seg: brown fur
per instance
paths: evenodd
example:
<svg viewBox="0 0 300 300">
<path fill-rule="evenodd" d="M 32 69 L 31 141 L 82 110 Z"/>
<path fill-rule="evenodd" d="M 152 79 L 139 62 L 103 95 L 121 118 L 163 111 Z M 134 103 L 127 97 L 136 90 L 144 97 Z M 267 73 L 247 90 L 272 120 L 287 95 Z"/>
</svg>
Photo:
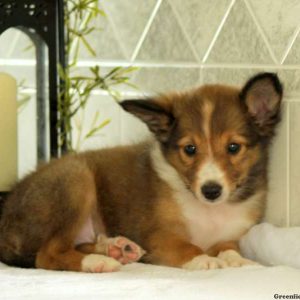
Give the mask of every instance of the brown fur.
<svg viewBox="0 0 300 300">
<path fill-rule="evenodd" d="M 207 254 L 212 256 L 216 256 L 221 252 L 228 250 L 234 250 L 238 252 L 240 251 L 239 246 L 237 242 L 238 241 L 225 241 L 227 242 L 222 242 L 214 245 L 213 247 L 209 248 L 206 252 Z"/>
<path fill-rule="evenodd" d="M 160 176 L 153 164 L 152 150 L 156 142 L 151 141 L 141 144 L 68 155 L 43 166 L 20 182 L 5 202 L 0 223 L 0 259 L 6 263 L 27 267 L 34 266 L 47 269 L 80 271 L 83 258 L 94 249 L 93 242 L 75 248 L 74 241 L 78 233 L 88 218 L 92 217 L 95 229 L 104 230 L 107 236 L 124 235 L 140 245 L 148 252 L 143 261 L 152 263 L 179 267 L 205 251 L 203 247 L 194 244 L 182 208 L 174 194 L 174 188 Z M 248 92 L 253 99 L 251 89 L 255 84 L 255 80 L 241 95 L 239 89 L 220 85 L 207 86 L 188 92 L 163 96 L 151 101 L 135 102 L 125 101 L 124 108 L 142 119 L 147 124 L 159 143 L 159 147 L 166 162 L 174 168 L 188 190 L 198 199 L 201 183 L 197 175 L 211 155 L 225 175 L 230 191 L 226 204 L 233 207 L 241 206 L 250 225 L 256 224 L 263 215 L 267 182 L 266 170 L 268 153 L 267 149 L 276 123 L 263 119 L 258 122 L 251 120 L 256 117 L 248 112 L 247 107 Z M 220 240 L 206 252 L 215 255 L 226 249 L 236 249 L 236 244 Z M 224 150 L 229 142 L 240 142 L 242 149 L 237 155 L 230 156 Z M 197 146 L 198 151 L 194 157 L 187 156 L 183 149 L 186 144 L 193 144 Z M 237 233 L 231 235 L 236 239 L 251 226 L 247 224 L 247 228 L 237 228 Z M 253 195 L 259 195 L 252 205 L 246 203 Z M 272 110 L 276 106 L 272 98 Z M 262 130 L 264 125 L 271 128 Z M 207 210 L 214 210 L 209 205 Z"/>
</svg>

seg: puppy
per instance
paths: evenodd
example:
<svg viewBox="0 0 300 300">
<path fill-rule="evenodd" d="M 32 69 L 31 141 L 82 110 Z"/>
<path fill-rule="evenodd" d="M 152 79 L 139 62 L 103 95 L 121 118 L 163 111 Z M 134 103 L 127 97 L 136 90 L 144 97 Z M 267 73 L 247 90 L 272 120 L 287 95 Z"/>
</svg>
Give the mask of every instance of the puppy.
<svg viewBox="0 0 300 300">
<path fill-rule="evenodd" d="M 122 264 L 138 260 L 143 255 L 142 262 L 189 269 L 209 269 L 239 266 L 253 263 L 239 255 L 238 239 L 263 217 L 267 191 L 267 170 L 269 146 L 280 118 L 280 107 L 283 89 L 278 77 L 271 73 L 262 73 L 251 78 L 242 89 L 220 85 L 206 85 L 191 91 L 166 95 L 146 100 L 127 100 L 119 104 L 127 111 L 145 122 L 153 134 L 153 139 L 134 145 L 68 155 L 43 166 L 19 182 L 5 202 L 0 223 L 0 259 L 5 263 L 18 266 L 60 270 L 95 272 L 108 272 L 118 270 Z M 100 233 L 109 237 L 97 238 Z M 146 250 L 146 255 L 139 246 Z"/>
</svg>

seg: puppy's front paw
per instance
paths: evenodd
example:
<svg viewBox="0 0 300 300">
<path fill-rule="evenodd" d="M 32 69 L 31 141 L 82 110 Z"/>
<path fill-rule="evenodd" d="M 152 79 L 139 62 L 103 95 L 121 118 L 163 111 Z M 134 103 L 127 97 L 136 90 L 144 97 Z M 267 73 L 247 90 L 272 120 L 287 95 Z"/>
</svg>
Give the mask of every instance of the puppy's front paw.
<svg viewBox="0 0 300 300">
<path fill-rule="evenodd" d="M 103 255 L 93 254 L 89 254 L 84 257 L 81 263 L 81 267 L 82 271 L 86 272 L 97 273 L 112 272 L 116 271 L 120 269 L 121 265 L 118 261 L 112 258 Z"/>
<path fill-rule="evenodd" d="M 216 257 L 212 257 L 205 254 L 194 257 L 191 261 L 190 261 L 181 266 L 183 267 L 182 268 L 190 270 L 207 270 L 212 269 L 225 268 L 228 266 L 226 262 L 226 261 Z"/>
<path fill-rule="evenodd" d="M 233 250 L 227 250 L 219 253 L 218 258 L 222 259 L 223 260 L 227 263 L 229 267 L 239 267 L 247 265 L 258 265 L 258 263 L 242 257 L 237 251 Z"/>
</svg>

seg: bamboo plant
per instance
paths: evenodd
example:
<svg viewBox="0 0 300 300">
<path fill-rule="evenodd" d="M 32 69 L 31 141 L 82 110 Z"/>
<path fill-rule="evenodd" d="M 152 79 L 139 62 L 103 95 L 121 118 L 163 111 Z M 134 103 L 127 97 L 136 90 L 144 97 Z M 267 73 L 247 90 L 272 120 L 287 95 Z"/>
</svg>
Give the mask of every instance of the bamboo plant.
<svg viewBox="0 0 300 300">
<path fill-rule="evenodd" d="M 86 134 L 82 134 L 83 119 L 84 112 L 91 95 L 95 89 L 100 89 L 107 92 L 114 100 L 118 100 L 120 95 L 115 89 L 116 85 L 125 84 L 133 86 L 129 81 L 129 75 L 137 69 L 133 67 L 116 67 L 105 74 L 102 74 L 100 66 L 96 65 L 89 68 L 89 75 L 85 76 L 76 74 L 78 60 L 80 56 L 80 50 L 82 47 L 86 48 L 91 56 L 96 56 L 96 52 L 88 41 L 88 36 L 93 32 L 98 29 L 93 25 L 96 18 L 102 17 L 106 17 L 104 11 L 99 8 L 99 0 L 65 0 L 65 21 L 66 43 L 66 60 L 67 62 L 65 67 L 60 66 L 59 71 L 60 76 L 63 82 L 63 87 L 59 103 L 59 112 L 61 117 L 58 126 L 65 129 L 60 135 L 60 144 L 66 143 L 67 147 L 67 151 L 78 151 L 86 139 L 90 138 L 98 134 L 100 130 L 110 123 L 110 119 L 99 120 L 100 112 L 96 111 L 93 117 L 93 121 L 90 129 Z M 79 133 L 76 141 L 72 141 L 71 135 L 74 124 L 75 124 Z M 74 122 L 75 115 L 78 118 L 80 110 L 82 114 L 82 118 Z"/>
</svg>

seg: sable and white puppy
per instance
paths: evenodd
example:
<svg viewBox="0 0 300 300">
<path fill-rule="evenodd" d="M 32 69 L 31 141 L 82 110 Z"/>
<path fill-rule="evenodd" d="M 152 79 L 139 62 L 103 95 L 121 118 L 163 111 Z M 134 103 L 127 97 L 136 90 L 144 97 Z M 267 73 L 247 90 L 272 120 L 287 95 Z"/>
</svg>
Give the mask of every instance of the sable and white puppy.
<svg viewBox="0 0 300 300">
<path fill-rule="evenodd" d="M 144 253 L 139 246 L 147 251 L 142 260 L 149 263 L 192 269 L 208 269 L 242 265 L 252 263 L 239 255 L 237 242 L 243 234 L 263 217 L 267 190 L 267 174 L 268 150 L 276 125 L 279 121 L 282 95 L 282 86 L 277 76 L 271 73 L 262 73 L 251 78 L 242 89 L 220 85 L 207 85 L 188 92 L 176 93 L 146 100 L 128 100 L 121 103 L 122 107 L 145 122 L 153 133 L 154 139 L 141 144 L 68 155 L 43 166 L 18 183 L 4 204 L 0 224 L 0 259 L 8 264 L 57 270 L 104 272 L 117 270 L 121 264 L 138 260 Z M 97 237 L 101 233 L 111 238 Z"/>
</svg>

